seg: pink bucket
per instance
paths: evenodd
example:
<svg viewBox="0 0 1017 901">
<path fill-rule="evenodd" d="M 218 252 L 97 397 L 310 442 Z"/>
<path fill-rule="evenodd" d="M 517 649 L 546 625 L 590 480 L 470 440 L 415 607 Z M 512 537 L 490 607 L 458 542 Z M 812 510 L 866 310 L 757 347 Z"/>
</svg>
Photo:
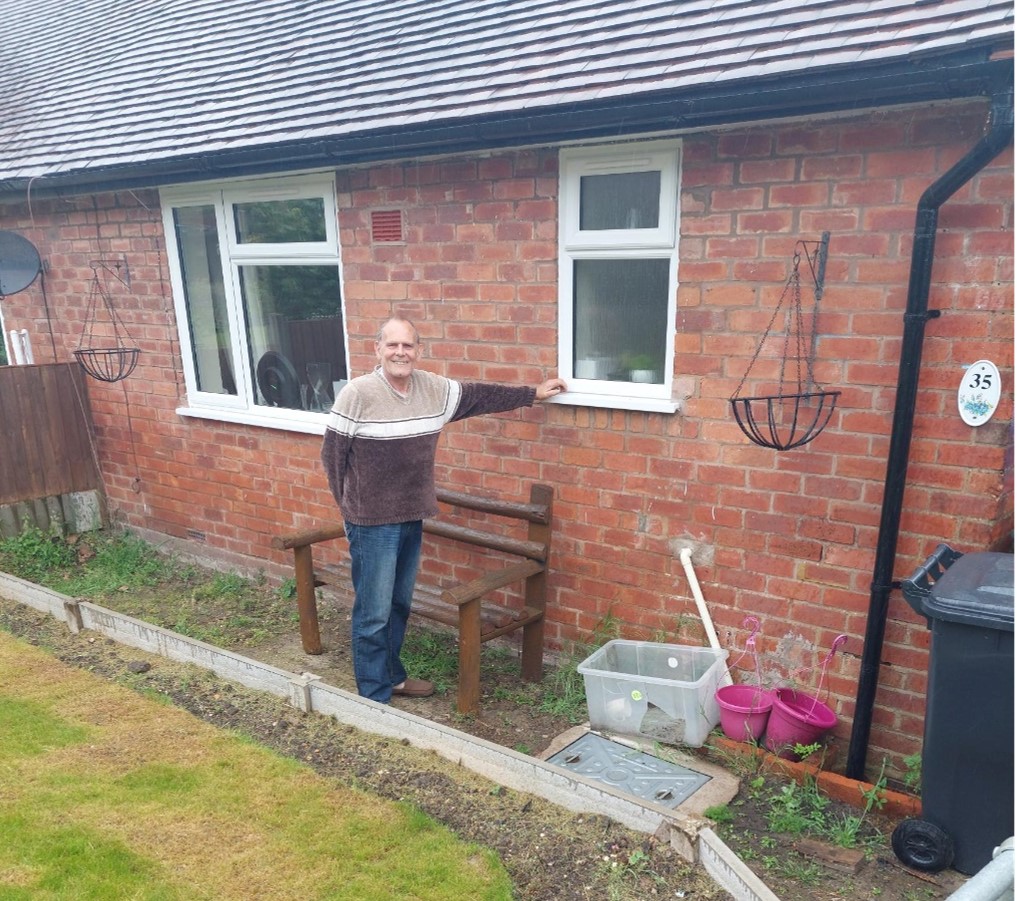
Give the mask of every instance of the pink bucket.
<svg viewBox="0 0 1017 901">
<path fill-rule="evenodd" d="M 758 740 L 766 728 L 773 703 L 773 698 L 770 692 L 753 685 L 727 685 L 717 689 L 716 698 L 720 711 L 720 724 L 725 735 L 733 740 L 753 742 Z"/>
<path fill-rule="evenodd" d="M 818 740 L 837 724 L 837 716 L 830 707 L 814 697 L 789 688 L 780 688 L 774 692 L 773 705 L 767 725 L 764 745 L 769 750 L 787 759 L 794 759 L 793 748 L 797 745 L 810 745 Z"/>
</svg>

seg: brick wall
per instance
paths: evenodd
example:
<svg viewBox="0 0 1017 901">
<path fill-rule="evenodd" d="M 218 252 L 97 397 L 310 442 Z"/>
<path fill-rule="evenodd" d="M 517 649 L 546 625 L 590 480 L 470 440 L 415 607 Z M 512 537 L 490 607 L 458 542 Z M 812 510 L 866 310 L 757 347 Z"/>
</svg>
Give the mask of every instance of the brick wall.
<svg viewBox="0 0 1017 901">
<path fill-rule="evenodd" d="M 722 642 L 739 655 L 747 614 L 759 617 L 767 672 L 796 671 L 808 686 L 819 659 L 840 632 L 850 637 L 828 674 L 832 700 L 848 735 L 869 598 L 896 382 L 916 204 L 923 190 L 972 146 L 985 128 L 986 106 L 981 103 L 890 111 L 844 119 L 689 136 L 684 139 L 676 364 L 684 412 L 673 416 L 550 405 L 449 426 L 439 454 L 440 483 L 518 498 L 534 478 L 556 486 L 556 535 L 549 639 L 554 645 L 586 637 L 613 617 L 627 637 L 705 642 L 679 552 L 687 546 Z M 78 341 L 95 256 L 127 257 L 132 289 L 112 285 L 112 298 L 144 353 L 134 376 L 119 385 L 89 383 L 107 492 L 122 521 L 245 555 L 283 560 L 268 547 L 272 534 L 335 518 L 312 436 L 184 418 L 174 412 L 185 396 L 156 193 L 140 191 L 43 201 L 0 209 L 0 227 L 20 231 L 36 243 L 50 267 L 45 284 L 56 356 L 66 360 Z M 543 149 L 420 163 L 395 163 L 337 173 L 352 373 L 373 366 L 373 332 L 394 310 L 414 318 L 426 343 L 424 365 L 456 378 L 535 383 L 554 372 L 557 334 L 557 152 Z M 1012 157 L 1007 151 L 942 207 L 930 306 L 945 313 L 928 324 L 895 578 L 905 577 L 941 540 L 970 552 L 1006 543 L 1012 533 L 1013 259 Z M 751 445 L 733 421 L 728 400 L 739 384 L 782 291 L 797 239 L 816 240 L 831 232 L 826 285 L 818 320 L 816 380 L 843 393 L 829 428 L 806 448 L 781 454 Z M 888 756 L 892 770 L 921 743 L 928 641 L 926 625 L 895 592 L 891 600 L 869 762 Z M 995 361 L 1004 375 L 1003 403 L 990 423 L 971 429 L 956 414 L 956 390 L 965 365 L 983 357 Z M 7 328 L 29 327 L 39 361 L 52 358 L 41 285 L 2 300 Z M 373 240 L 371 213 L 401 210 L 403 242 Z M 809 314 L 813 297 L 806 276 L 803 301 Z"/>
</svg>

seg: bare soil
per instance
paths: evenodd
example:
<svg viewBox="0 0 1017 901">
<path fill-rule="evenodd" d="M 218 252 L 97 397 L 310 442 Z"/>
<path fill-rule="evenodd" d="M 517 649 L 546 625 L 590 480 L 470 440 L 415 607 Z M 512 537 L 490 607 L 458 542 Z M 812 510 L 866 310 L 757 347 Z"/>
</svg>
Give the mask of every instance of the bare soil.
<svg viewBox="0 0 1017 901">
<path fill-rule="evenodd" d="M 304 761 L 322 775 L 392 798 L 411 802 L 467 840 L 488 846 L 498 853 L 512 877 L 518 898 L 530 901 L 566 901 L 570 899 L 729 898 L 699 867 L 687 864 L 670 846 L 599 816 L 575 814 L 528 795 L 500 788 L 437 756 L 400 743 L 365 734 L 324 717 L 298 712 L 279 699 L 244 689 L 208 673 L 148 655 L 87 632 L 74 636 L 65 625 L 28 607 L 0 598 L 0 628 L 50 651 L 62 661 L 147 692 L 162 694 L 202 719 L 247 736 L 280 753 Z M 898 863 L 888 844 L 895 822 L 873 815 L 863 831 L 866 852 L 856 872 L 846 872 L 833 845 L 795 847 L 795 839 L 772 833 L 767 820 L 771 797 L 781 783 L 760 772 L 737 772 L 743 765 L 705 749 L 700 752 L 744 777 L 741 794 L 729 808 L 734 819 L 715 828 L 782 901 L 823 901 L 827 899 L 894 899 L 898 901 L 933 901 L 947 897 L 964 879 L 951 871 L 933 876 L 911 872 Z M 394 699 L 393 705 L 512 749 L 537 754 L 574 724 L 519 701 L 518 669 L 508 666 L 484 667 L 481 714 L 466 718 L 456 714 L 454 682 L 429 699 Z M 254 639 L 239 629 L 234 650 L 294 672 L 311 672 L 337 687 L 355 692 L 349 646 L 348 608 L 337 599 L 320 607 L 325 654 L 313 657 L 302 653 L 296 626 Z M 166 604 L 180 603 L 180 591 L 164 586 Z M 859 810 L 831 801 L 831 810 L 858 815 Z M 116 597 L 96 601 L 116 610 Z M 215 598 L 202 597 L 202 605 L 215 605 Z"/>
</svg>

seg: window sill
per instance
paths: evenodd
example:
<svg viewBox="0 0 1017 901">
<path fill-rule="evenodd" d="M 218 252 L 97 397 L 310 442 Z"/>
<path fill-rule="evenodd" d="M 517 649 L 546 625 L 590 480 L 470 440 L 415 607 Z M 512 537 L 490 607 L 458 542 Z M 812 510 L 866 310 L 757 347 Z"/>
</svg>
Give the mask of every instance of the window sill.
<svg viewBox="0 0 1017 901">
<path fill-rule="evenodd" d="M 682 405 L 681 401 L 659 398 L 646 398 L 615 396 L 570 391 L 564 394 L 556 396 L 544 402 L 546 404 L 554 404 L 659 413 L 673 414 L 681 411 Z"/>
<path fill-rule="evenodd" d="M 328 413 L 301 413 L 294 411 L 294 417 L 260 415 L 250 411 L 240 411 L 209 408 L 181 407 L 176 410 L 177 415 L 188 418 L 193 418 L 232 423 L 299 433 L 325 435 Z"/>
</svg>

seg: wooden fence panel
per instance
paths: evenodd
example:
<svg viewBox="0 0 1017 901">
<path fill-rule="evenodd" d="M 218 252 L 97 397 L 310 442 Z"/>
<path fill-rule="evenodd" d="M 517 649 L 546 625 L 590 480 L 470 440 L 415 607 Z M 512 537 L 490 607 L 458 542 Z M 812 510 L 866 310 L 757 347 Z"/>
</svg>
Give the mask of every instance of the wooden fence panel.
<svg viewBox="0 0 1017 901">
<path fill-rule="evenodd" d="M 92 448 L 94 432 L 84 375 L 77 363 L 14 366 L 0 366 L 0 505 L 96 489 L 101 491 L 101 481 Z"/>
</svg>

